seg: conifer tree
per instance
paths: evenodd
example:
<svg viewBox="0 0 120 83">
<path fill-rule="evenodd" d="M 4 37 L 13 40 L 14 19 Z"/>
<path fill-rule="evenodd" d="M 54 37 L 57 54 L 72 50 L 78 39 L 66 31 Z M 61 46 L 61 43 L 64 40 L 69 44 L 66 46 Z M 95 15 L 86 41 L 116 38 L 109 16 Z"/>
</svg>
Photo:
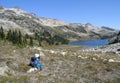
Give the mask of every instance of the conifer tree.
<svg viewBox="0 0 120 83">
<path fill-rule="evenodd" d="M 23 37 L 23 45 L 26 46 L 27 45 L 27 41 L 26 37 Z"/>
<path fill-rule="evenodd" d="M 0 32 L 0 39 L 2 39 L 2 41 L 5 37 L 4 31 L 2 26 L 1 25 Z"/>
<path fill-rule="evenodd" d="M 33 46 L 33 39 L 34 38 L 30 37 L 30 46 Z"/>
<path fill-rule="evenodd" d="M 18 42 L 18 34 L 17 30 L 16 30 L 12 32 L 12 40 L 10 40 L 14 43 L 12 44 L 17 44 Z"/>
<path fill-rule="evenodd" d="M 22 44 L 22 35 L 20 30 L 19 29 L 18 40 L 18 44 Z"/>
<path fill-rule="evenodd" d="M 26 32 L 25 37 L 27 39 L 29 39 L 29 36 Z"/>
</svg>

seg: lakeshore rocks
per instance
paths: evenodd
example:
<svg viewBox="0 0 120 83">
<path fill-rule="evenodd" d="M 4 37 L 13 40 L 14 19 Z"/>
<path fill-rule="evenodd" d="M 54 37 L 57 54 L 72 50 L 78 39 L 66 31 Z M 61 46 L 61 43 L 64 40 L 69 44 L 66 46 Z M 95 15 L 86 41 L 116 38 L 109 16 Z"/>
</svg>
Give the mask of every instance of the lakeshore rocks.
<svg viewBox="0 0 120 83">
<path fill-rule="evenodd" d="M 113 44 L 100 47 L 92 48 L 87 49 L 83 49 L 82 51 L 87 52 L 93 51 L 94 52 L 103 52 L 101 53 L 112 52 L 118 54 L 120 54 L 120 43 L 117 43 Z"/>
</svg>

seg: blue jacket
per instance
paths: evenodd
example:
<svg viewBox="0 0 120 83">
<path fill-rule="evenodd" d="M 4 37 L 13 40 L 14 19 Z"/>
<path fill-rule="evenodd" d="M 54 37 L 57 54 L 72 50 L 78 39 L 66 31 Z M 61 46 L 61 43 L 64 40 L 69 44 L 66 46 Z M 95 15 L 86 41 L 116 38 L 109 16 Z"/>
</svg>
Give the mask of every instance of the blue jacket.
<svg viewBox="0 0 120 83">
<path fill-rule="evenodd" d="M 38 58 L 37 57 L 34 63 L 36 65 L 40 63 L 40 59 Z"/>
</svg>

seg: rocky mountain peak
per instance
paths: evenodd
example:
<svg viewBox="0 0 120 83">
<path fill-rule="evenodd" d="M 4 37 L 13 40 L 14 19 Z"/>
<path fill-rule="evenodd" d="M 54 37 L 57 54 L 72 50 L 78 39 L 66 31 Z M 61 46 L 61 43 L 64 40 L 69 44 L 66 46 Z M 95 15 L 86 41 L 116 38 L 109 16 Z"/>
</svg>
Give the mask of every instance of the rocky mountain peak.
<svg viewBox="0 0 120 83">
<path fill-rule="evenodd" d="M 42 17 L 38 18 L 35 14 L 32 13 L 32 14 L 22 10 L 23 9 L 17 8 L 19 7 L 9 8 L 5 8 L 1 6 L 0 8 L 1 10 L 0 11 L 1 13 L 5 13 L 10 15 L 13 14 L 11 15 L 15 14 L 14 15 L 26 17 L 31 18 L 35 21 L 45 26 L 51 26 L 49 27 L 53 26 L 51 27 L 55 26 L 58 26 L 69 25 L 69 23 L 59 20 L 50 18 L 46 18 Z"/>
<path fill-rule="evenodd" d="M 39 30 L 45 29 L 52 30 L 53 32 L 66 35 L 68 37 L 67 35 L 70 34 L 69 36 L 73 37 L 77 36 L 75 37 L 80 38 L 82 37 L 85 38 L 90 38 L 90 40 L 92 36 L 92 39 L 97 38 L 103 38 L 104 36 L 107 37 L 111 36 L 112 33 L 112 35 L 117 32 L 116 31 L 108 29 L 109 28 L 103 28 L 95 26 L 90 23 L 83 24 L 79 23 L 69 23 L 61 20 L 50 18 L 39 17 L 34 14 L 29 13 L 17 7 L 11 8 L 5 8 L 1 6 L 0 9 L 0 24 L 1 24 L 0 26 L 3 26 L 5 29 L 10 28 L 15 28 L 22 29 L 25 33 L 27 30 L 27 33 L 36 29 Z M 83 37 L 84 35 L 86 37 Z"/>
<path fill-rule="evenodd" d="M 86 23 L 85 26 L 92 26 L 92 24 L 90 23 Z"/>
<path fill-rule="evenodd" d="M 0 10 L 3 9 L 5 8 L 2 6 L 0 6 Z"/>
<path fill-rule="evenodd" d="M 47 18 L 40 18 L 40 22 L 41 21 L 43 25 L 55 27 L 53 26 L 60 26 L 69 25 L 69 23 L 67 22 L 62 21 L 57 19 Z"/>
</svg>

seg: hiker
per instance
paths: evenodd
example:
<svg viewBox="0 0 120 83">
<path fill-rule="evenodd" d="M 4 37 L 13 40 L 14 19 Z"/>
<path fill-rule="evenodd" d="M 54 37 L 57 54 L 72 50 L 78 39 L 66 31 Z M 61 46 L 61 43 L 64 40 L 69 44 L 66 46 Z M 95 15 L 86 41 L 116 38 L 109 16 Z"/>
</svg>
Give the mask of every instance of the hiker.
<svg viewBox="0 0 120 83">
<path fill-rule="evenodd" d="M 42 69 L 41 58 L 42 57 L 38 56 L 35 61 L 35 67 L 39 70 L 37 71 L 42 71 Z"/>
<path fill-rule="evenodd" d="M 37 71 L 42 71 L 42 67 L 41 58 L 40 49 L 37 49 L 39 54 L 35 54 L 37 58 L 36 59 L 35 61 L 37 69 L 39 70 Z"/>
<path fill-rule="evenodd" d="M 37 71 L 42 71 L 42 67 L 41 60 L 40 52 L 39 50 L 39 54 L 34 54 L 34 56 L 32 56 L 30 62 L 29 66 L 34 67 L 32 68 L 37 68 Z"/>
</svg>

